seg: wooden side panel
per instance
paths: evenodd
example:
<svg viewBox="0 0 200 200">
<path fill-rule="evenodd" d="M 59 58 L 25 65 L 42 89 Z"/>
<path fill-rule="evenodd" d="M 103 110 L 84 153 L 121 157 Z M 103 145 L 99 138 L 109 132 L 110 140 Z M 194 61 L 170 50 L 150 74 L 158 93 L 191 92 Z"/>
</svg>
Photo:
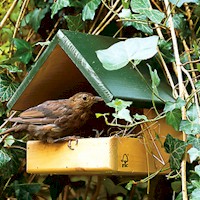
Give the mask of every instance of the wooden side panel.
<svg viewBox="0 0 200 200">
<path fill-rule="evenodd" d="M 89 139 L 79 139 L 77 146 L 73 141 L 72 146 L 74 150 L 69 149 L 67 142 L 56 143 L 52 144 L 45 144 L 41 142 L 37 141 L 29 141 L 27 144 L 27 172 L 32 173 L 71 173 L 76 174 L 81 173 L 86 173 L 91 172 L 89 173 L 104 172 L 110 172 L 117 169 L 116 163 L 114 159 L 116 156 L 117 151 L 116 150 L 116 145 L 113 144 L 114 140 L 107 138 L 95 139 L 94 137 Z"/>
</svg>

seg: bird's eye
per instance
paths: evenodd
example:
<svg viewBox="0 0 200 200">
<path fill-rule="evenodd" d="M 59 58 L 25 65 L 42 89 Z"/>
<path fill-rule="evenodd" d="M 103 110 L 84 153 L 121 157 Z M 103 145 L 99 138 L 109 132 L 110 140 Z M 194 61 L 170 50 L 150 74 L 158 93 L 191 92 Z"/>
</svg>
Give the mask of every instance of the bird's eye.
<svg viewBox="0 0 200 200">
<path fill-rule="evenodd" d="M 87 99 L 86 95 L 85 97 L 84 95 L 83 100 L 86 101 Z"/>
</svg>

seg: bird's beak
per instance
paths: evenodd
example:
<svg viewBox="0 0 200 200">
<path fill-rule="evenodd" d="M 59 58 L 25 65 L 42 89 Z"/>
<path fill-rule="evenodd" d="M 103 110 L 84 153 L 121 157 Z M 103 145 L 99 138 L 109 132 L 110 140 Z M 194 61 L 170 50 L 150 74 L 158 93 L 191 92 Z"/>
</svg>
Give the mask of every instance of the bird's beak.
<svg viewBox="0 0 200 200">
<path fill-rule="evenodd" d="M 103 101 L 103 99 L 101 97 L 97 96 L 94 97 L 95 102 Z"/>
</svg>

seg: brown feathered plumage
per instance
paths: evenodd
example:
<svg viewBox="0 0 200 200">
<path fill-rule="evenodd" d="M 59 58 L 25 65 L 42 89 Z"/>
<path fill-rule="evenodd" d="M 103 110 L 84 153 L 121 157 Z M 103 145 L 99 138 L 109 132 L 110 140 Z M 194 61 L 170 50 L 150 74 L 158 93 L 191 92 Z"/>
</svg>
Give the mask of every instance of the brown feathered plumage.
<svg viewBox="0 0 200 200">
<path fill-rule="evenodd" d="M 58 139 L 66 136 L 73 135 L 77 135 L 76 130 L 82 126 L 88 119 L 90 115 L 91 110 L 91 106 L 95 103 L 102 101 L 101 97 L 95 96 L 91 95 L 93 94 L 80 92 L 68 99 L 58 100 L 53 100 L 47 101 L 34 107 L 28 109 L 23 112 L 16 118 L 9 119 L 9 121 L 18 123 L 16 125 L 7 130 L 2 134 L 7 133 L 12 131 L 17 132 L 25 130 L 28 131 L 33 138 L 44 141 L 45 142 L 52 143 Z"/>
</svg>

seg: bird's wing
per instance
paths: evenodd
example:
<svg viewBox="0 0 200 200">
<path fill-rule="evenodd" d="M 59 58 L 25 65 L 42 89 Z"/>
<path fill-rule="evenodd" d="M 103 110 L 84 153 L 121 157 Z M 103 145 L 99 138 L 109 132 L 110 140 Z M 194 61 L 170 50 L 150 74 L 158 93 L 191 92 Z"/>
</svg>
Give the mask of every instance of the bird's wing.
<svg viewBox="0 0 200 200">
<path fill-rule="evenodd" d="M 9 121 L 21 123 L 41 124 L 45 124 L 54 123 L 55 120 L 67 113 L 71 110 L 69 104 L 67 107 L 66 101 L 68 100 L 56 100 L 52 101 L 47 101 L 34 107 L 28 109 L 23 112 L 19 115 L 19 117 L 11 119 Z"/>
</svg>

